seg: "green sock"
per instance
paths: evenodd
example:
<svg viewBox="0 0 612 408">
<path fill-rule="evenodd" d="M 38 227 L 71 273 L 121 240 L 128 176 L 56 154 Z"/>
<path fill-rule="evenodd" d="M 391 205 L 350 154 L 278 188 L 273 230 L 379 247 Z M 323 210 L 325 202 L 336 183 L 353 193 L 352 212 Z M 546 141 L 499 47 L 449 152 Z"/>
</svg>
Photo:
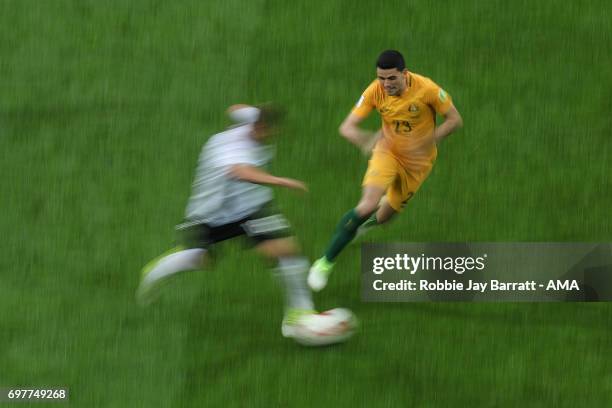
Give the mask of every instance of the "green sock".
<svg viewBox="0 0 612 408">
<path fill-rule="evenodd" d="M 369 218 L 367 217 L 360 218 L 354 209 L 350 209 L 341 219 L 337 226 L 331 241 L 325 253 L 325 257 L 329 262 L 333 262 L 338 255 L 350 242 L 355 236 L 358 228 L 362 224 Z"/>
</svg>

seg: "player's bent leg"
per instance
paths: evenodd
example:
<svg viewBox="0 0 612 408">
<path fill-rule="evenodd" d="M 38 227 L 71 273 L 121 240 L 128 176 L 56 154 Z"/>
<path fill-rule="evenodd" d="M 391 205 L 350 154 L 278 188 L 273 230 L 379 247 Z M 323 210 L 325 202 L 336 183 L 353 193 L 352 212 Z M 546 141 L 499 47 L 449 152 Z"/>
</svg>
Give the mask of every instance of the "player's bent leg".
<svg viewBox="0 0 612 408">
<path fill-rule="evenodd" d="M 325 253 L 324 259 L 328 262 L 332 264 L 338 255 L 355 236 L 357 230 L 376 210 L 380 201 L 385 193 L 385 188 L 376 186 L 364 186 L 361 200 L 356 207 L 345 214 L 341 219 L 337 226 L 333 237 Z"/>
<path fill-rule="evenodd" d="M 364 186 L 362 197 L 357 207 L 347 212 L 341 219 L 323 257 L 319 258 L 310 269 L 308 277 L 308 283 L 312 290 L 319 291 L 323 289 L 326 285 L 330 274 L 333 268 L 335 259 L 346 246 L 355 238 L 358 228 L 368 219 L 371 214 L 375 212 L 381 199 L 385 192 L 384 187 L 372 186 Z"/>
<path fill-rule="evenodd" d="M 391 220 L 397 212 L 388 202 L 387 198 L 383 197 L 380 202 L 377 211 L 370 216 L 358 229 L 356 237 L 360 237 L 376 226 L 381 225 Z"/>
<path fill-rule="evenodd" d="M 372 185 L 366 185 L 363 189 L 362 197 L 357 206 L 345 214 L 336 227 L 335 233 L 325 253 L 324 260 L 331 264 L 345 247 L 352 241 L 356 234 L 359 227 L 368 220 L 371 215 L 375 213 L 385 193 L 385 188 Z"/>
<path fill-rule="evenodd" d="M 278 263 L 274 273 L 284 286 L 286 301 L 286 309 L 281 328 L 282 335 L 285 337 L 294 337 L 297 320 L 307 314 L 316 313 L 310 290 L 306 285 L 305 274 L 309 267 L 309 263 L 307 259 L 299 254 L 299 246 L 293 237 L 287 237 L 268 240 L 262 242 L 256 246 L 256 250 L 265 257 L 271 259 L 276 259 Z"/>
<path fill-rule="evenodd" d="M 379 204 L 385 193 L 386 188 L 378 186 L 371 185 L 367 185 L 363 187 L 362 196 L 358 204 L 355 208 L 356 214 L 361 218 L 368 217 L 377 210 Z"/>
<path fill-rule="evenodd" d="M 181 272 L 200 269 L 204 263 L 206 250 L 200 248 L 184 249 L 179 247 L 171 251 L 152 261 L 143 268 L 141 280 L 136 293 L 136 300 L 140 305 L 145 306 L 150 304 L 158 298 L 161 287 L 172 277 Z"/>
<path fill-rule="evenodd" d="M 378 225 L 383 224 L 388 222 L 398 213 L 390 204 L 387 200 L 383 200 L 383 202 L 376 212 L 376 221 Z"/>
<path fill-rule="evenodd" d="M 212 226 L 196 220 L 187 220 L 177 226 L 178 238 L 183 245 L 157 258 L 143 268 L 141 282 L 136 294 L 137 301 L 142 305 L 147 305 L 158 297 L 160 288 L 172 277 L 182 272 L 201 269 L 207 257 L 208 250 L 216 243 L 242 235 L 244 232 L 239 223 L 232 223 L 216 226 Z"/>
<path fill-rule="evenodd" d="M 300 255 L 298 242 L 290 233 L 286 223 L 272 223 L 270 216 L 263 218 L 266 222 L 261 225 L 258 221 L 262 217 L 251 217 L 253 222 L 244 228 L 247 235 L 256 243 L 255 248 L 259 253 L 269 259 L 276 259 L 278 263 L 275 274 L 285 287 L 286 303 L 285 312 L 281 327 L 281 332 L 284 337 L 291 338 L 299 343 L 312 346 L 333 344 L 347 340 L 356 331 L 357 323 L 353 313 L 345 309 L 335 309 L 319 314 L 315 311 L 311 293 L 305 283 L 305 273 L 309 265 L 308 259 Z"/>
</svg>

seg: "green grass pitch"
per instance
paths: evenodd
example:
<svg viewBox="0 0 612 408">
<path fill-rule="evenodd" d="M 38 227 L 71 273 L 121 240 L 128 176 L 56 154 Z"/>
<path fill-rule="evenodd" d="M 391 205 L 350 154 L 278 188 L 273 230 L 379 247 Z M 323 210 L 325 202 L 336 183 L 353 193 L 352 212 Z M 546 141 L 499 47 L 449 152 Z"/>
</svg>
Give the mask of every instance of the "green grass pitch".
<svg viewBox="0 0 612 408">
<path fill-rule="evenodd" d="M 0 232 L 0 386 L 69 386 L 74 407 L 309 407 L 608 406 L 612 398 L 612 305 L 601 304 L 365 304 L 359 298 L 359 245 L 344 252 L 327 290 L 315 297 L 322 310 L 340 305 L 353 309 L 362 322 L 362 332 L 346 345 L 323 349 L 304 349 L 280 337 L 282 294 L 263 263 L 236 243 L 223 244 L 216 269 L 183 275 L 168 290 L 160 303 L 143 311 L 132 300 L 142 265 L 173 245 L 173 226 L 181 220 L 199 150 L 208 136 L 224 127 L 223 109 L 231 103 L 277 100 L 290 112 L 273 171 L 279 174 L 306 180 L 312 191 L 305 197 L 277 190 L 278 199 L 311 260 L 322 251 L 339 217 L 357 201 L 366 160 L 336 133 L 338 125 L 373 77 L 376 54 L 387 47 L 403 50 L 410 70 L 432 77 L 450 93 L 464 118 L 464 128 L 442 144 L 435 169 L 400 219 L 366 237 L 370 241 L 611 241 L 612 170 L 610 104 L 612 97 L 612 8 L 607 1 L 381 1 L 183 1 L 1 0 L 0 5 Z M 378 118 L 366 122 L 372 128 L 378 127 Z"/>
</svg>

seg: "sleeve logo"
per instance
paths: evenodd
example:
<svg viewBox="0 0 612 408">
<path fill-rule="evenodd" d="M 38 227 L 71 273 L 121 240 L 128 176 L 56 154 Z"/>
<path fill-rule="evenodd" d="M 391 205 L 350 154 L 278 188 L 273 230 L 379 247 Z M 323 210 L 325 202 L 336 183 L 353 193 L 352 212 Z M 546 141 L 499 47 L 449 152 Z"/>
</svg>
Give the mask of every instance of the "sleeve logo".
<svg viewBox="0 0 612 408">
<path fill-rule="evenodd" d="M 364 100 L 364 96 L 362 95 L 357 102 L 355 106 L 358 107 L 360 107 Z"/>
<path fill-rule="evenodd" d="M 439 99 L 443 104 L 447 99 L 447 93 L 442 89 L 440 89 L 439 94 Z"/>
</svg>

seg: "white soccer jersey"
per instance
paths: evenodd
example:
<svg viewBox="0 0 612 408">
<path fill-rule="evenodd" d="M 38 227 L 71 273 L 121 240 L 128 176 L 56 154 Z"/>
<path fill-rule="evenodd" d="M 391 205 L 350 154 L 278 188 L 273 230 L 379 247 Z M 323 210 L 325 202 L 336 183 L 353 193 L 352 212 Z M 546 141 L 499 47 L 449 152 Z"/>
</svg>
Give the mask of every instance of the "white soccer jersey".
<svg viewBox="0 0 612 408">
<path fill-rule="evenodd" d="M 272 192 L 270 188 L 264 186 L 235 179 L 228 174 L 231 165 L 244 164 L 262 167 L 269 163 L 273 155 L 273 147 L 261 144 L 251 138 L 252 125 L 248 124 L 228 129 L 211 137 L 202 150 L 200 156 L 190 199 L 186 211 L 187 222 L 205 223 L 211 226 L 217 226 L 237 221 L 255 212 L 272 199 Z"/>
</svg>

